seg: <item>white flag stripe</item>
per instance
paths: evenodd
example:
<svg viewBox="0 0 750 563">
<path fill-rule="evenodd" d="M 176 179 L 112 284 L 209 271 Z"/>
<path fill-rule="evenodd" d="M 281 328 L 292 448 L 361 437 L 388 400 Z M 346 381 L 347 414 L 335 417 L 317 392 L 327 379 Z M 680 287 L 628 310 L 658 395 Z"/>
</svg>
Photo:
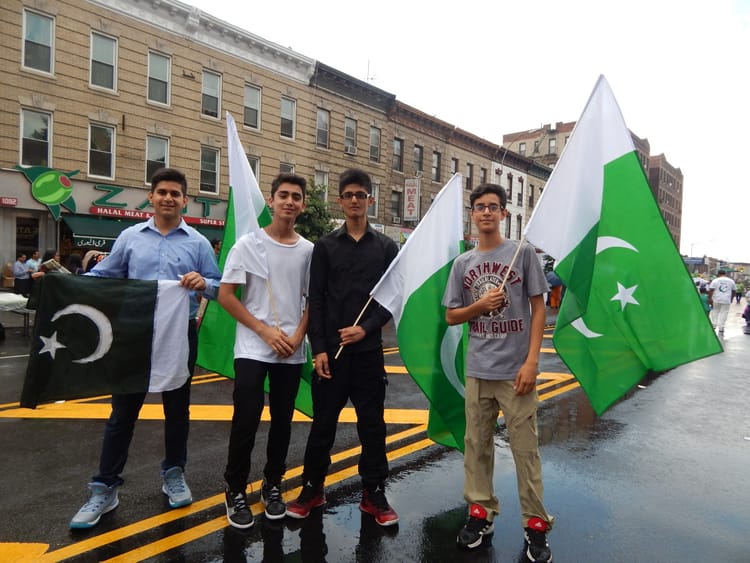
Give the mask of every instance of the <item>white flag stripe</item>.
<svg viewBox="0 0 750 563">
<path fill-rule="evenodd" d="M 599 220 L 601 209 L 604 164 L 634 150 L 634 146 L 619 107 L 605 78 L 600 76 L 582 114 L 549 179 L 524 232 L 528 240 L 557 260 L 561 260 L 572 251 Z"/>
<path fill-rule="evenodd" d="M 156 392 L 167 391 L 179 388 L 186 382 L 189 376 L 188 366 L 189 346 L 187 337 L 189 313 L 189 291 L 179 285 L 179 281 L 159 280 L 158 285 L 156 307 L 154 311 L 152 347 L 151 354 L 151 369 L 149 385 L 149 392 Z"/>
<path fill-rule="evenodd" d="M 235 121 L 229 112 L 226 113 L 229 172 L 229 182 L 232 189 L 235 205 L 235 238 L 238 239 L 243 235 L 260 229 L 256 218 L 265 205 L 264 198 L 248 161 L 237 131 Z M 246 205 L 249 201 L 253 205 Z"/>
<path fill-rule="evenodd" d="M 403 307 L 408 297 L 439 269 L 447 264 L 459 254 L 459 243 L 463 238 L 463 226 L 460 219 L 463 211 L 462 178 L 461 174 L 455 174 L 436 196 L 429 209 L 371 293 L 374 298 L 393 315 L 394 322 L 398 325 Z"/>
</svg>

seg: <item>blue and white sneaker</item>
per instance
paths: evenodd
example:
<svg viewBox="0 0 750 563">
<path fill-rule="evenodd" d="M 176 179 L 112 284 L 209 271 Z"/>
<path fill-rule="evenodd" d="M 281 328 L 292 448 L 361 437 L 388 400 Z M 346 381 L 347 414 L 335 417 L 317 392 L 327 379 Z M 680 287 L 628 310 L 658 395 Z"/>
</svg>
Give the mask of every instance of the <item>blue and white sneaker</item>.
<svg viewBox="0 0 750 563">
<path fill-rule="evenodd" d="M 88 501 L 80 508 L 71 521 L 69 527 L 72 529 L 87 529 L 93 527 L 99 522 L 102 515 L 115 509 L 119 505 L 119 500 L 116 485 L 110 486 L 97 482 L 92 482 L 87 484 L 90 494 Z"/>
<path fill-rule="evenodd" d="M 162 491 L 168 497 L 170 508 L 176 508 L 186 506 L 192 504 L 193 500 L 191 491 L 185 481 L 183 468 L 179 467 L 172 467 L 162 473 L 163 479 L 163 484 Z"/>
</svg>

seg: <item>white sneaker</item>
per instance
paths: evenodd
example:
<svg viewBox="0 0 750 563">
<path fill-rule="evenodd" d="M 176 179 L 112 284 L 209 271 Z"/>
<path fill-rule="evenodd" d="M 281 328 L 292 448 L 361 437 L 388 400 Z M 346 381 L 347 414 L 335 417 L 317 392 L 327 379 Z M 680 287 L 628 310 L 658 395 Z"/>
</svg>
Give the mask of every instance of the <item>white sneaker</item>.
<svg viewBox="0 0 750 563">
<path fill-rule="evenodd" d="M 191 492 L 186 482 L 185 482 L 183 469 L 179 467 L 173 467 L 163 472 L 163 485 L 162 489 L 163 493 L 167 495 L 169 502 L 171 508 L 176 508 L 192 504 L 193 500 Z"/>
<path fill-rule="evenodd" d="M 87 484 L 91 496 L 75 515 L 68 526 L 72 529 L 86 529 L 95 526 L 99 521 L 102 515 L 115 509 L 119 505 L 119 500 L 116 485 L 110 486 L 97 482 L 92 482 Z"/>
</svg>

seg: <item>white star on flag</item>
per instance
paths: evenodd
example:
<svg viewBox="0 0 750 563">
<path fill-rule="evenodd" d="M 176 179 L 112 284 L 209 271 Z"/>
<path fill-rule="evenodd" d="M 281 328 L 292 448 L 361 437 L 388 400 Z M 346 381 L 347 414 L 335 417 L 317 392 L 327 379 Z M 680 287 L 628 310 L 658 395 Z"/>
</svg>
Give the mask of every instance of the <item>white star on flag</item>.
<svg viewBox="0 0 750 563">
<path fill-rule="evenodd" d="M 626 305 L 629 303 L 640 305 L 639 303 L 633 296 L 634 291 L 637 289 L 638 285 L 635 285 L 629 288 L 624 287 L 620 282 L 617 282 L 618 290 L 616 294 L 611 298 L 611 301 L 620 301 L 621 307 L 621 311 L 624 311 Z"/>
<path fill-rule="evenodd" d="M 56 350 L 66 348 L 66 346 L 60 343 L 57 339 L 57 333 L 58 332 L 54 331 L 51 337 L 45 337 L 40 335 L 40 339 L 41 339 L 43 343 L 43 347 L 40 349 L 39 354 L 40 355 L 44 353 L 49 353 L 53 360 L 56 354 Z"/>
</svg>

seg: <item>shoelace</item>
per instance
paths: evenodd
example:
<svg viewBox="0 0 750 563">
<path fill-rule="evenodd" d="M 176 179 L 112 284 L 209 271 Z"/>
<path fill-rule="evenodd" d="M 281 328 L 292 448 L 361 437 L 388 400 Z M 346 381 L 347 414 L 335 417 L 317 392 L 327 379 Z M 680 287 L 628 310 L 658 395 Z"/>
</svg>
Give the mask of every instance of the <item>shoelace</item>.
<svg viewBox="0 0 750 563">
<path fill-rule="evenodd" d="M 103 505 L 107 502 L 107 494 L 95 494 L 87 501 L 82 509 L 84 511 L 97 511 Z"/>
<path fill-rule="evenodd" d="M 280 490 L 277 486 L 274 486 L 265 488 L 264 492 L 264 496 L 267 502 L 267 503 L 278 502 L 282 502 L 282 496 Z"/>
<path fill-rule="evenodd" d="M 235 511 L 236 512 L 240 511 L 247 510 L 247 505 L 245 497 L 242 493 L 238 493 L 237 495 L 233 497 L 233 503 Z"/>
<path fill-rule="evenodd" d="M 166 479 L 166 486 L 168 490 L 172 493 L 177 494 L 184 493 L 186 489 L 186 485 L 184 480 L 179 477 L 174 477 Z"/>
</svg>

